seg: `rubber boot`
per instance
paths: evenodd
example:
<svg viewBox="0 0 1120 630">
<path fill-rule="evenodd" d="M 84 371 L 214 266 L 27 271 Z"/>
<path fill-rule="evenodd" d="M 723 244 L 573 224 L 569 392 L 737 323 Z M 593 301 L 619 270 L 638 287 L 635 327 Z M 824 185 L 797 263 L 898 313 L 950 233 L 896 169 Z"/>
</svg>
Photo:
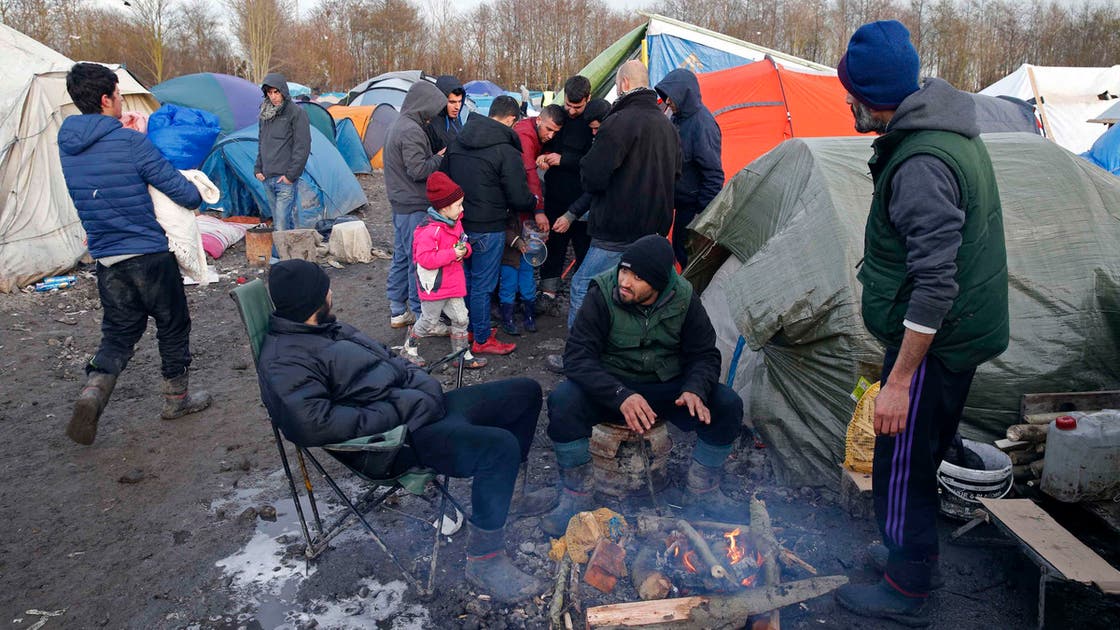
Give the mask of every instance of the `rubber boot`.
<svg viewBox="0 0 1120 630">
<path fill-rule="evenodd" d="M 875 584 L 867 585 L 845 584 L 835 591 L 835 599 L 844 608 L 861 616 L 887 619 L 910 627 L 927 627 L 931 622 L 927 605 L 928 596 L 907 596 L 892 586 L 884 579 Z"/>
<path fill-rule="evenodd" d="M 579 466 L 560 469 L 562 487 L 560 492 L 558 505 L 549 513 L 541 517 L 541 529 L 553 537 L 559 537 L 565 535 L 570 519 L 577 513 L 594 509 L 593 466 L 590 461 Z"/>
<path fill-rule="evenodd" d="M 885 572 L 888 563 L 889 555 L 889 551 L 887 547 L 880 543 L 873 543 L 867 546 L 868 563 L 875 569 L 880 572 Z M 930 569 L 930 589 L 937 590 L 944 586 L 944 578 L 941 572 L 938 559 L 932 558 L 929 562 L 931 566 Z"/>
<path fill-rule="evenodd" d="M 525 331 L 531 333 L 536 333 L 538 330 L 535 322 L 536 312 L 536 305 L 535 301 L 527 301 L 522 303 L 523 313 L 523 326 Z"/>
<path fill-rule="evenodd" d="M 525 517 L 543 514 L 553 509 L 558 504 L 558 492 L 553 488 L 545 488 L 527 492 L 527 463 L 522 461 L 515 483 L 509 513 L 510 517 Z"/>
<path fill-rule="evenodd" d="M 501 329 L 508 334 L 514 336 L 521 335 L 514 319 L 514 304 L 500 303 Z"/>
<path fill-rule="evenodd" d="M 401 357 L 420 367 L 425 367 L 427 364 L 426 360 L 419 354 L 418 346 L 419 344 L 419 336 L 415 334 L 414 328 L 410 326 L 406 334 L 405 340 L 400 353 Z"/>
<path fill-rule="evenodd" d="M 90 445 L 94 442 L 100 416 L 106 407 L 117 380 L 117 375 L 94 371 L 89 374 L 86 382 L 76 402 L 71 419 L 66 429 L 67 436 L 76 443 L 84 445 Z"/>
<path fill-rule="evenodd" d="M 682 502 L 696 512 L 711 519 L 726 522 L 749 522 L 749 508 L 747 504 L 727 497 L 720 488 L 720 480 L 723 468 L 704 466 L 692 458 L 687 474 L 686 491 L 681 498 Z"/>
<path fill-rule="evenodd" d="M 470 351 L 468 337 L 466 333 L 451 333 L 451 344 L 453 353 L 462 350 L 466 350 L 461 360 L 465 369 L 480 369 L 485 367 L 488 363 L 487 358 L 474 356 Z M 457 361 L 453 364 L 458 367 L 460 361 Z"/>
<path fill-rule="evenodd" d="M 517 568 L 510 559 L 505 550 L 505 529 L 487 530 L 479 528 L 472 523 L 468 523 L 467 558 L 465 574 L 468 582 L 503 603 L 514 603 L 542 593 L 546 587 L 543 582 Z"/>
<path fill-rule="evenodd" d="M 205 391 L 189 392 L 189 372 L 185 372 L 177 377 L 164 380 L 163 388 L 164 404 L 160 415 L 164 419 L 174 419 L 206 409 L 212 404 L 212 397 Z"/>
</svg>

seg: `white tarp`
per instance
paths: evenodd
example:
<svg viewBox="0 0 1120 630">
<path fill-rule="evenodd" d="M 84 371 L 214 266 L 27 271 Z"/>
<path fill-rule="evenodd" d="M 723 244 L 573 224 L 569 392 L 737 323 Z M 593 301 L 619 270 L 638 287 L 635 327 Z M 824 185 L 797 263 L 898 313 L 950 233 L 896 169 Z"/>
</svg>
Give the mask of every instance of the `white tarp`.
<svg viewBox="0 0 1120 630">
<path fill-rule="evenodd" d="M 845 429 L 856 403 L 848 397 L 860 376 L 877 381 L 882 355 L 881 345 L 865 330 L 860 313 L 861 285 L 855 280 L 873 187 L 867 169 L 871 138 L 799 138 L 785 142 L 741 170 L 690 227 L 732 253 L 703 292 L 724 358 L 725 377 L 739 334 L 744 339 L 732 385 L 744 399 L 747 417 L 778 456 L 780 473 L 790 482 L 817 486 L 833 483 L 843 456 Z M 1009 266 L 1010 348 L 977 371 L 961 430 L 969 437 L 995 438 L 1015 421 L 1022 393 L 1114 389 L 1120 386 L 1120 233 L 1120 180 L 1039 136 L 1020 133 L 985 134 L 1001 194 Z M 689 265 L 701 268 L 722 263 L 712 253 L 708 266 L 702 255 Z"/>
<path fill-rule="evenodd" d="M 5 60 L 0 66 L 0 143 L 0 292 L 9 292 L 38 279 L 72 268 L 86 253 L 85 234 L 65 185 L 58 154 L 57 135 L 61 122 L 66 116 L 79 113 L 66 92 L 65 76 L 73 61 L 4 25 L 0 25 L 0 56 Z M 149 114 L 158 107 L 158 101 L 123 68 L 108 66 L 116 71 L 124 101 L 124 110 Z"/>
<path fill-rule="evenodd" d="M 1114 105 L 1120 94 L 1120 65 L 1109 67 L 1049 67 L 1024 64 L 1013 73 L 982 90 L 980 94 L 992 96 L 1011 96 L 1036 104 L 1046 126 L 1046 134 L 1058 144 L 1075 153 L 1085 153 L 1105 130 L 1102 125 L 1089 122 Z"/>
</svg>

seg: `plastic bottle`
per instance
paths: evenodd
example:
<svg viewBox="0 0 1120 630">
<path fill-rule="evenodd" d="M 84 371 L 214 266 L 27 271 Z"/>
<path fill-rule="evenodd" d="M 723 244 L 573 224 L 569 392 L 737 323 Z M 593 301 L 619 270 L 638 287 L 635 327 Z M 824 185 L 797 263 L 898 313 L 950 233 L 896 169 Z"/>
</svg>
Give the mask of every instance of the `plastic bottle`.
<svg viewBox="0 0 1120 630">
<path fill-rule="evenodd" d="M 1092 414 L 1072 412 L 1051 422 L 1048 430 L 1041 489 L 1058 500 L 1069 502 L 1111 500 L 1120 495 L 1120 410 L 1105 410 Z"/>
</svg>

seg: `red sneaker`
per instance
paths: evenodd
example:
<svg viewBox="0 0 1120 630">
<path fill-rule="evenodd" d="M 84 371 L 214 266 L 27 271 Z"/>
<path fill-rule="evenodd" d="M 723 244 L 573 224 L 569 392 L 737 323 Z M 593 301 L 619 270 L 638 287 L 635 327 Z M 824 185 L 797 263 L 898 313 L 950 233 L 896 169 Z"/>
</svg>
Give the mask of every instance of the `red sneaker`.
<svg viewBox="0 0 1120 630">
<path fill-rule="evenodd" d="M 502 343 L 492 334 L 485 343 L 472 342 L 471 349 L 472 354 L 485 354 L 506 355 L 512 353 L 516 348 L 516 344 L 510 343 Z"/>
</svg>

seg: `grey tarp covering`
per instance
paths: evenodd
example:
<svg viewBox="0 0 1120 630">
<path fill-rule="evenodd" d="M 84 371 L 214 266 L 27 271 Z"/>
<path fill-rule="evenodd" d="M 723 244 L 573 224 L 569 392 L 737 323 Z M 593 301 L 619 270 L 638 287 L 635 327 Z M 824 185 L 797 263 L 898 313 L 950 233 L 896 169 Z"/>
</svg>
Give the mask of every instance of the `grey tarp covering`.
<svg viewBox="0 0 1120 630">
<path fill-rule="evenodd" d="M 866 162 L 870 154 L 869 138 L 789 139 L 739 172 L 690 227 L 733 252 L 703 294 L 718 331 L 726 369 L 738 333 L 746 340 L 732 386 L 744 396 L 749 418 L 778 457 L 780 474 L 786 482 L 810 485 L 833 485 L 843 454 L 845 429 L 856 404 L 848 397 L 860 375 L 877 381 L 882 349 L 863 327 L 856 267 L 862 256 L 864 225 L 873 190 Z M 1024 134 L 984 135 L 996 169 L 1004 214 L 1010 281 L 1011 343 L 1006 353 L 977 371 L 961 431 L 971 437 L 994 439 L 1013 423 L 1023 393 L 1117 388 L 1120 376 L 1120 181 L 1043 138 Z"/>
</svg>

